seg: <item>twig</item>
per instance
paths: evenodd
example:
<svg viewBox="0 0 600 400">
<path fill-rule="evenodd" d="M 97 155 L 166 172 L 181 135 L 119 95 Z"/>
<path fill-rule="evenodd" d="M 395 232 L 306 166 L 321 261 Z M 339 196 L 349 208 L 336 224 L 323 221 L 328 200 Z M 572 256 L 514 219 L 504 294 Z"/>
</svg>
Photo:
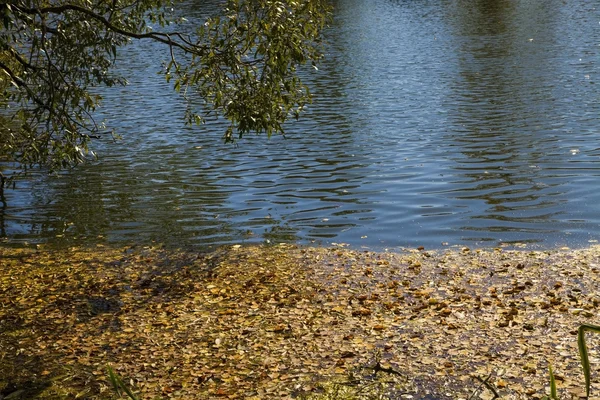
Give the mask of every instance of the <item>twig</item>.
<svg viewBox="0 0 600 400">
<path fill-rule="evenodd" d="M 473 393 L 469 398 L 469 400 L 473 398 L 473 397 L 481 387 L 483 385 L 484 386 L 491 391 L 494 395 L 495 396 L 491 399 L 493 400 L 499 398 L 500 398 L 500 396 L 495 389 L 488 381 L 491 378 L 492 374 L 491 372 L 485 380 L 483 379 L 479 376 L 474 376 L 475 379 L 481 382 L 482 385 L 479 386 Z"/>
</svg>

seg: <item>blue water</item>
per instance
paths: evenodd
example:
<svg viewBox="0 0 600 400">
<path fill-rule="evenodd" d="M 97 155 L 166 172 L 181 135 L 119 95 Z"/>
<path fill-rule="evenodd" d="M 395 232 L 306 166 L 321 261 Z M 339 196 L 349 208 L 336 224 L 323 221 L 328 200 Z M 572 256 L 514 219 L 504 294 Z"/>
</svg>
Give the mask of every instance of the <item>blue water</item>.
<svg viewBox="0 0 600 400">
<path fill-rule="evenodd" d="M 583 246 L 600 239 L 600 92 L 597 84 L 600 73 L 600 12 L 591 2 L 566 2 L 554 0 L 442 1 L 336 0 L 334 22 L 326 34 L 326 58 L 317 71 L 304 72 L 316 100 L 299 122 L 288 125 L 286 137 L 248 136 L 233 146 L 221 141 L 225 127 L 216 120 L 192 129 L 183 125 L 184 104 L 157 73 L 168 54 L 151 43 L 135 43 L 125 48 L 117 66 L 130 80 L 130 86 L 105 91 L 105 103 L 100 115 L 124 137 L 119 141 L 103 139 L 92 146 L 101 158 L 57 177 L 37 173 L 6 192 L 6 204 L 0 211 L 0 235 L 7 244 L 40 243 L 62 246 L 87 244 L 163 243 L 169 246 L 197 247 L 250 242 L 341 243 L 374 249 L 424 246 L 430 249 L 453 245 L 486 246 L 521 243 L 532 247 Z"/>
</svg>

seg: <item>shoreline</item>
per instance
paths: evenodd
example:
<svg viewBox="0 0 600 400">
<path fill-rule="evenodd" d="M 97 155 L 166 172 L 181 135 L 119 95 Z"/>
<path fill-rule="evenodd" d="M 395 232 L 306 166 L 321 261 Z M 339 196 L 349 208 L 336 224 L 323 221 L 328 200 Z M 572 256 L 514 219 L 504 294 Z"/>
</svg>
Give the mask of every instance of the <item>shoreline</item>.
<svg viewBox="0 0 600 400">
<path fill-rule="evenodd" d="M 320 382 L 336 380 L 379 359 L 381 366 L 397 371 L 405 398 L 468 398 L 479 385 L 472 376 L 487 377 L 504 399 L 539 398 L 547 392 L 549 362 L 557 377 L 560 397 L 585 395 L 583 376 L 578 357 L 576 330 L 581 323 L 594 323 L 600 304 L 600 246 L 581 249 L 532 250 L 476 249 L 409 250 L 399 253 L 288 245 L 267 246 L 225 246 L 205 255 L 146 247 L 55 250 L 0 249 L 0 302 L 2 306 L 0 321 L 0 394 L 27 386 L 40 399 L 80 393 L 91 399 L 109 398 L 105 368 L 109 364 L 147 398 L 287 398 L 317 391 Z M 590 356 L 597 359 L 594 335 L 589 335 Z M 599 387 L 597 378 L 592 370 L 592 387 Z"/>
</svg>

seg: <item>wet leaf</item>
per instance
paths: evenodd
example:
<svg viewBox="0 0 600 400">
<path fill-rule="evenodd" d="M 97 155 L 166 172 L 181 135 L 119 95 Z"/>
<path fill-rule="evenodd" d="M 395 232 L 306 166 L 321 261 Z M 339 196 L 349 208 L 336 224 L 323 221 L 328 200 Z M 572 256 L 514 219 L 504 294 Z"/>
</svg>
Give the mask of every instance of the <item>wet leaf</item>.
<svg viewBox="0 0 600 400">
<path fill-rule="evenodd" d="M 0 376 L 11 376 L 17 384 L 45 378 L 51 390 L 63 393 L 57 397 L 103 399 L 109 394 L 99 388 L 110 386 L 102 366 L 111 363 L 142 398 L 267 398 L 288 397 L 305 386 L 311 392 L 321 380 L 336 379 L 371 364 L 378 353 L 382 363 L 405 376 L 405 392 L 416 398 L 447 396 L 469 398 L 474 387 L 470 375 L 486 376 L 497 371 L 489 380 L 509 398 L 526 399 L 542 393 L 548 382 L 547 365 L 551 362 L 561 392 L 584 395 L 577 350 L 577 327 L 598 312 L 597 289 L 600 285 L 599 248 L 553 252 L 490 250 L 427 252 L 412 250 L 397 254 L 354 251 L 340 246 L 330 249 L 286 246 L 223 248 L 203 255 L 155 248 L 42 251 L 0 248 L 0 358 Z M 598 338 L 589 333 L 587 346 L 590 363 L 598 358 Z"/>
</svg>

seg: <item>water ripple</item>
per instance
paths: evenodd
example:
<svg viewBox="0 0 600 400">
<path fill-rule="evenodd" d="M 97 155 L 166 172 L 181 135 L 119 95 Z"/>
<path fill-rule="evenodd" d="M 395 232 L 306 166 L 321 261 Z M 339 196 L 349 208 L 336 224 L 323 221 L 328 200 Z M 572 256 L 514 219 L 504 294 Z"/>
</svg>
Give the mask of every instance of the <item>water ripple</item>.
<svg viewBox="0 0 600 400">
<path fill-rule="evenodd" d="M 104 93 L 104 107 L 98 115 L 123 133 L 123 141 L 102 140 L 95 146 L 102 159 L 53 178 L 38 173 L 6 194 L 6 206 L 0 209 L 0 235 L 10 243 L 49 242 L 59 245 L 155 241 L 176 246 L 207 246 L 227 243 L 271 241 L 341 243 L 377 248 L 422 245 L 438 248 L 442 242 L 475 246 L 519 242 L 542 246 L 583 245 L 600 234 L 600 181 L 598 117 L 600 113 L 597 91 L 600 10 L 579 2 L 547 1 L 475 2 L 467 1 L 335 0 L 335 25 L 327 32 L 326 58 L 319 70 L 304 73 L 316 99 L 299 123 L 288 125 L 286 138 L 249 136 L 233 147 L 219 140 L 225 128 L 221 120 L 209 120 L 203 130 L 182 125 L 185 104 L 158 75 L 161 59 L 169 57 L 148 41 L 128 45 L 117 63 L 132 84 Z M 186 17 L 193 21 L 205 17 L 194 1 L 184 2 Z M 202 2 L 209 9 L 218 2 Z"/>
</svg>

